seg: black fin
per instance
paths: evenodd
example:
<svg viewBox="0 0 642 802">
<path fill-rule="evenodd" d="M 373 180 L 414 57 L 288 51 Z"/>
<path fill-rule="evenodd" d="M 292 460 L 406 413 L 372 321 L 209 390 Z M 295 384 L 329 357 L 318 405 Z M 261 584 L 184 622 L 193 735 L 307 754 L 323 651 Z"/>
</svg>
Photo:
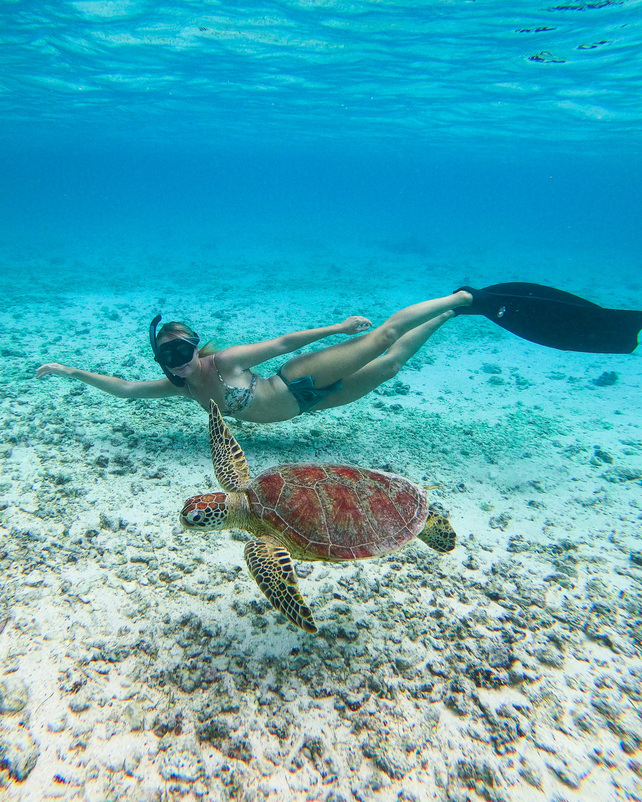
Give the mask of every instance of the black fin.
<svg viewBox="0 0 642 802">
<path fill-rule="evenodd" d="M 479 290 L 469 287 L 460 288 L 473 294 L 473 304 L 468 307 L 457 307 L 456 314 L 480 314 L 507 330 L 527 340 L 556 349 L 581 352 L 624 354 L 632 353 L 638 347 L 638 336 L 642 326 L 642 311 L 610 309 L 605 308 L 567 292 L 554 288 L 532 283 L 514 282 L 493 285 Z"/>
</svg>

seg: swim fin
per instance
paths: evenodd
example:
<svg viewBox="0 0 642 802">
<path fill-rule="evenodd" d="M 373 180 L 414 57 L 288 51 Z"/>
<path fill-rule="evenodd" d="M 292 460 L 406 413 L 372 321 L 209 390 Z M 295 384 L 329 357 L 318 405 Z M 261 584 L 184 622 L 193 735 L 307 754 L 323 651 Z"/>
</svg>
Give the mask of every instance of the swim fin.
<svg viewBox="0 0 642 802">
<path fill-rule="evenodd" d="M 632 353 L 638 345 L 638 336 L 642 327 L 642 311 L 608 309 L 562 290 L 533 283 L 513 282 L 493 285 L 479 290 L 466 286 L 459 288 L 473 294 L 472 306 L 456 308 L 455 314 L 483 315 L 503 328 L 523 338 L 536 343 L 561 350 L 595 353 L 607 353 L 620 354 Z"/>
</svg>

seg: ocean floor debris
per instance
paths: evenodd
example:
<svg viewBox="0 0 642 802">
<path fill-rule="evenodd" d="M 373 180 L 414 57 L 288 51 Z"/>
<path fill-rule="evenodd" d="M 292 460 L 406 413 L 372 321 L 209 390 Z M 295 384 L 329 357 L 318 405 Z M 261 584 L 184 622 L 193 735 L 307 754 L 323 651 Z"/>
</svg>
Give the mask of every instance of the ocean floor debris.
<svg viewBox="0 0 642 802">
<path fill-rule="evenodd" d="M 348 408 L 270 426 L 232 423 L 256 471 L 291 460 L 352 462 L 436 484 L 434 498 L 448 506 L 460 539 L 454 552 L 438 557 L 417 544 L 371 562 L 297 565 L 297 576 L 314 594 L 319 633 L 313 637 L 276 619 L 237 560 L 245 532 L 189 534 L 178 526 L 176 504 L 198 485 L 212 488 L 203 411 L 183 403 L 135 404 L 86 392 L 70 395 L 70 385 L 36 385 L 6 358 L 15 378 L 0 403 L 5 427 L 0 522 L 0 795 L 12 802 L 29 798 L 145 800 L 149 799 L 504 800 L 641 798 L 642 570 L 640 563 L 640 422 L 634 413 L 639 379 L 628 376 L 603 392 L 590 383 L 580 358 L 543 355 L 533 346 L 526 371 L 521 350 L 507 338 L 481 341 L 474 320 L 452 344 L 444 337 L 427 361 L 404 373 L 393 397 L 374 395 Z M 108 326 L 132 327 L 139 298 L 132 294 L 126 305 L 101 299 L 121 320 L 103 319 Z M 35 331 L 43 308 L 26 306 L 14 334 Z M 529 381 L 517 386 L 512 365 Z M 505 385 L 488 385 L 493 375 L 506 379 Z M 587 375 L 599 376 L 603 359 Z"/>
</svg>

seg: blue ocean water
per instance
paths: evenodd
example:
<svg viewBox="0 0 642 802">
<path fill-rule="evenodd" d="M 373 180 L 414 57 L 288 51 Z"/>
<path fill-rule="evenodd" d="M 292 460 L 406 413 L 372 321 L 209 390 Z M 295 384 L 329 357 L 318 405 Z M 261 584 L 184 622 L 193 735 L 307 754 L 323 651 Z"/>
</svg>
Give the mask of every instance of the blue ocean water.
<svg viewBox="0 0 642 802">
<path fill-rule="evenodd" d="M 518 280 L 548 283 L 609 306 L 642 309 L 642 0 L 174 0 L 0 0 L 0 755 L 0 797 L 10 799 L 164 800 L 177 798 L 277 800 L 640 799 L 640 657 L 642 646 L 640 491 L 642 472 L 639 355 L 585 354 L 545 348 L 510 334 L 481 316 L 450 319 L 393 377 L 349 405 L 267 425 L 229 420 L 253 474 L 289 461 L 352 463 L 402 474 L 429 489 L 457 532 L 457 549 L 443 556 L 416 544 L 369 562 L 295 564 L 302 592 L 320 626 L 317 637 L 294 629 L 266 601 L 243 565 L 243 534 L 183 532 L 176 519 L 185 498 L 215 489 L 204 410 L 186 398 L 126 398 L 101 392 L 77 368 L 134 382 L 162 378 L 146 333 L 152 316 L 184 320 L 222 348 L 364 315 L 379 323 L 404 306 L 469 285 Z M 256 369 L 266 378 L 283 360 Z"/>
<path fill-rule="evenodd" d="M 462 264 L 474 275 L 476 262 L 492 262 L 522 278 L 546 277 L 557 263 L 584 276 L 582 285 L 633 278 L 639 266 L 642 168 L 641 3 L 633 0 L 618 2 L 521 3 L 515 11 L 502 2 L 348 2 L 311 0 L 243 3 L 156 3 L 116 0 L 58 3 L 5 1 L 0 12 L 0 107 L 2 134 L 0 198 L 0 247 L 11 263 L 45 254 L 56 261 L 56 275 L 65 259 L 99 252 L 112 255 L 115 270 L 145 250 L 203 258 L 315 252 L 333 258 L 396 253 Z"/>
</svg>

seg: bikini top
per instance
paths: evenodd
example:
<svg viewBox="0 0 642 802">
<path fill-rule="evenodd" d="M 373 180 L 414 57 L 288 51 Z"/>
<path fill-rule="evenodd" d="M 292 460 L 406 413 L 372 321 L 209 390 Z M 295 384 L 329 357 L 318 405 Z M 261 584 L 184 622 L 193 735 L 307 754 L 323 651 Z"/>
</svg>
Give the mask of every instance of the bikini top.
<svg viewBox="0 0 642 802">
<path fill-rule="evenodd" d="M 227 408 L 227 414 L 235 414 L 240 412 L 248 406 L 253 399 L 257 378 L 256 374 L 252 374 L 250 386 L 247 388 L 238 387 L 229 385 L 223 380 L 215 360 L 214 363 L 219 380 L 223 388 L 225 404 Z"/>
</svg>

